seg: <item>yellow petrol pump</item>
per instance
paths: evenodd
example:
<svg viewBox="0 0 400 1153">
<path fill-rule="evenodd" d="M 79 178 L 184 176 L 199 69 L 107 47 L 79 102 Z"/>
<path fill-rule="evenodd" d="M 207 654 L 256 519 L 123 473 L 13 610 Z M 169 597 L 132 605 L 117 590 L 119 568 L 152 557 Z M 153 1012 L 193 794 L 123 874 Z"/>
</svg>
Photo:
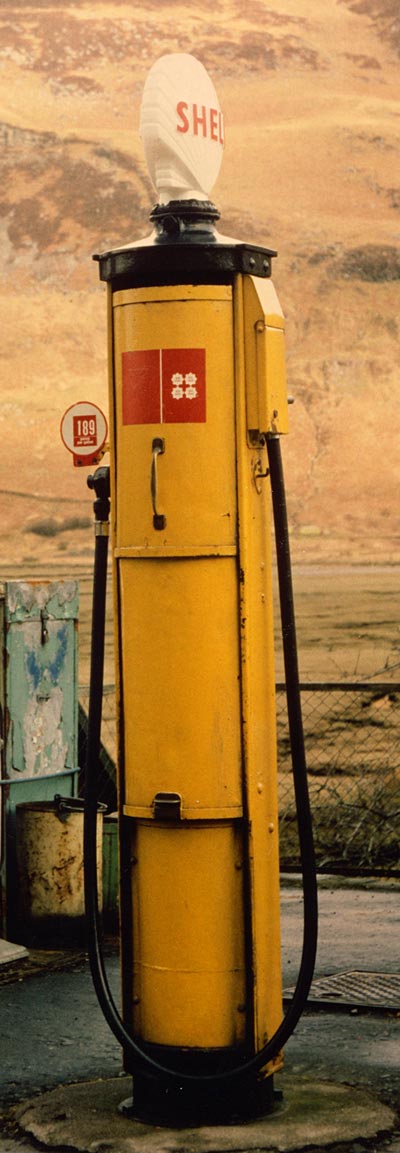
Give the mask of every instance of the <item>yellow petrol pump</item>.
<svg viewBox="0 0 400 1153">
<path fill-rule="evenodd" d="M 282 1019 L 279 919 L 279 869 L 270 505 L 271 472 L 279 489 L 279 436 L 287 431 L 283 313 L 270 277 L 273 251 L 220 236 L 214 227 L 218 214 L 208 196 L 220 164 L 224 124 L 215 91 L 202 65 L 188 55 L 175 55 L 160 59 L 149 74 L 142 105 L 142 136 L 159 200 L 152 214 L 154 230 L 147 240 L 100 255 L 100 278 L 108 284 L 110 408 L 110 490 L 119 732 L 118 771 L 121 885 L 122 1018 L 112 1002 L 98 946 L 90 828 L 85 840 L 88 909 L 94 925 L 92 969 L 104 1012 L 123 1046 L 125 1069 L 133 1074 L 133 1110 L 136 1115 L 177 1124 L 248 1117 L 273 1108 L 273 1074 L 282 1064 L 281 1047 L 298 1017 L 311 979 L 315 944 L 315 895 L 312 891 L 298 995 L 290 1020 Z M 108 471 L 101 467 L 89 482 L 95 489 L 99 546 L 107 547 Z M 102 677 L 95 601 L 92 664 L 94 678 Z M 88 823 L 96 806 L 88 750 Z M 90 697 L 97 717 L 101 685 L 95 684 Z M 98 598 L 102 602 L 105 570 L 104 551 Z M 280 570 L 284 575 L 286 543 L 282 541 Z M 299 787 L 303 811 L 307 810 L 303 781 Z M 278 522 L 282 505 L 279 494 L 275 509 Z M 309 823 L 302 840 L 310 841 Z"/>
</svg>

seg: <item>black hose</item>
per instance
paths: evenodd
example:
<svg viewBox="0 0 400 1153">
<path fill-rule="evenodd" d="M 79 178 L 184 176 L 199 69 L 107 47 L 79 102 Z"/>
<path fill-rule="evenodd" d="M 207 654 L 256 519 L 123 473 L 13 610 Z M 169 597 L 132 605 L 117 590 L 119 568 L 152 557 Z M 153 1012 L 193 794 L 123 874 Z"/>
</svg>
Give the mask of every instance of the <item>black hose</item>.
<svg viewBox="0 0 400 1153">
<path fill-rule="evenodd" d="M 298 987 L 305 1005 L 313 974 L 317 947 L 318 911 L 316 868 L 310 802 L 309 797 L 300 692 L 295 619 L 286 500 L 280 443 L 279 437 L 272 436 L 267 438 L 268 455 L 275 534 L 285 675 L 289 729 L 301 862 L 304 907 L 303 924 L 303 950 L 296 991 Z"/>
<path fill-rule="evenodd" d="M 90 682 L 85 772 L 84 843 L 84 881 L 86 922 L 88 935 L 88 951 L 94 985 L 98 990 L 98 979 L 97 975 L 98 963 L 96 955 L 99 948 L 100 932 L 97 868 L 98 768 L 100 749 L 104 663 L 105 615 L 108 552 L 108 523 L 96 521 L 96 527 L 92 617 Z M 107 531 L 101 534 L 97 532 L 100 522 L 102 528 Z"/>
<path fill-rule="evenodd" d="M 146 1071 L 165 1082 L 203 1087 L 230 1084 L 260 1069 L 275 1058 L 292 1033 L 305 1006 L 314 968 L 317 937 L 317 897 L 310 808 L 309 802 L 301 715 L 286 509 L 279 441 L 274 439 L 268 440 L 268 448 L 277 549 L 285 659 L 289 722 L 304 891 L 304 925 L 302 958 L 294 995 L 287 1012 L 276 1032 L 259 1052 L 234 1068 L 205 1075 L 184 1073 L 161 1064 L 144 1051 L 127 1031 L 111 993 L 101 951 L 97 883 L 96 848 L 97 805 L 97 766 L 99 758 L 104 652 L 105 614 L 107 563 L 107 536 L 96 534 L 93 598 L 91 673 L 88 726 L 84 831 L 85 894 L 89 960 L 96 993 L 105 1018 L 119 1043 L 130 1053 L 133 1073 Z"/>
</svg>

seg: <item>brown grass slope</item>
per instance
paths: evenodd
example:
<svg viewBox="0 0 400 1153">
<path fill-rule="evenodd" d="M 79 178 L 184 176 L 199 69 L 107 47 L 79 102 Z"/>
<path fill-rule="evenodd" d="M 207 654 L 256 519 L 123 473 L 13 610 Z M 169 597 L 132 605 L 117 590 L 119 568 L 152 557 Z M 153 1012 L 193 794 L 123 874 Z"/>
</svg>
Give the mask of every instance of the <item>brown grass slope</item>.
<svg viewBox="0 0 400 1153">
<path fill-rule="evenodd" d="M 137 5 L 121 0 L 94 4 L 91 0 L 15 0 L 0 7 L 0 223 L 2 270 L 0 289 L 1 347 L 1 491 L 5 560 L 62 554 L 82 559 L 92 548 L 84 523 L 92 502 L 82 473 L 74 469 L 58 435 L 61 413 L 77 399 L 90 399 L 107 407 L 105 298 L 91 253 L 146 235 L 154 196 L 144 162 L 138 131 L 140 98 L 148 68 L 163 52 L 184 51 L 198 55 L 214 79 L 227 120 L 227 151 L 214 198 L 221 210 L 221 231 L 278 248 L 274 277 L 286 316 L 289 390 L 295 397 L 285 455 L 295 558 L 400 560 L 400 443 L 398 387 L 399 356 L 400 202 L 398 69 L 400 22 L 396 0 L 280 0 L 247 4 L 237 0 L 204 0 L 203 4 L 156 0 Z"/>
</svg>

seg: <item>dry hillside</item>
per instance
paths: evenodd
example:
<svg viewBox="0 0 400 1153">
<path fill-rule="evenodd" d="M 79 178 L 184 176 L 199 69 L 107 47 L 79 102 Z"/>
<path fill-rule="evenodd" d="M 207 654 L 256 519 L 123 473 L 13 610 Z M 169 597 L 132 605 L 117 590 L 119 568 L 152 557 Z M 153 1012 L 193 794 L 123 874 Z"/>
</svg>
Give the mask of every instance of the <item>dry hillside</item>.
<svg viewBox="0 0 400 1153">
<path fill-rule="evenodd" d="M 188 51 L 198 56 L 212 75 L 224 110 L 227 128 L 226 154 L 214 196 L 221 213 L 220 231 L 279 249 L 273 275 L 286 316 L 289 388 L 295 398 L 285 455 L 295 558 L 400 560 L 399 288 L 400 270 L 399 66 L 400 26 L 398 0 L 235 0 L 150 0 L 138 5 L 122 0 L 12 0 L 2 0 L 0 18 L 1 252 L 1 488 L 4 561 L 67 556 L 72 560 L 91 552 L 92 538 L 85 524 L 92 505 L 83 474 L 73 468 L 59 438 L 60 415 L 77 399 L 91 399 L 106 408 L 106 345 L 105 296 L 90 254 L 146 235 L 153 196 L 138 135 L 139 106 L 146 73 L 155 59 L 165 52 Z"/>
</svg>

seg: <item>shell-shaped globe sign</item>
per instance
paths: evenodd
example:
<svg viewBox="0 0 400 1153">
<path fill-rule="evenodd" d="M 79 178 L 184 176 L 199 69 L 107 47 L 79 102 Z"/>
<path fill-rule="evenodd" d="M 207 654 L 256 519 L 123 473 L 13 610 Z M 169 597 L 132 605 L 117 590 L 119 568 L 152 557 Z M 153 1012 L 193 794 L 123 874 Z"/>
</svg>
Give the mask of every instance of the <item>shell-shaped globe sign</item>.
<svg viewBox="0 0 400 1153">
<path fill-rule="evenodd" d="M 190 199 L 207 200 L 219 173 L 224 145 L 223 116 L 214 86 L 204 66 L 190 54 L 176 53 L 161 57 L 151 68 L 146 79 L 141 106 L 140 131 L 150 175 L 158 194 L 159 204 L 165 204 L 172 200 L 185 200 Z"/>
</svg>

